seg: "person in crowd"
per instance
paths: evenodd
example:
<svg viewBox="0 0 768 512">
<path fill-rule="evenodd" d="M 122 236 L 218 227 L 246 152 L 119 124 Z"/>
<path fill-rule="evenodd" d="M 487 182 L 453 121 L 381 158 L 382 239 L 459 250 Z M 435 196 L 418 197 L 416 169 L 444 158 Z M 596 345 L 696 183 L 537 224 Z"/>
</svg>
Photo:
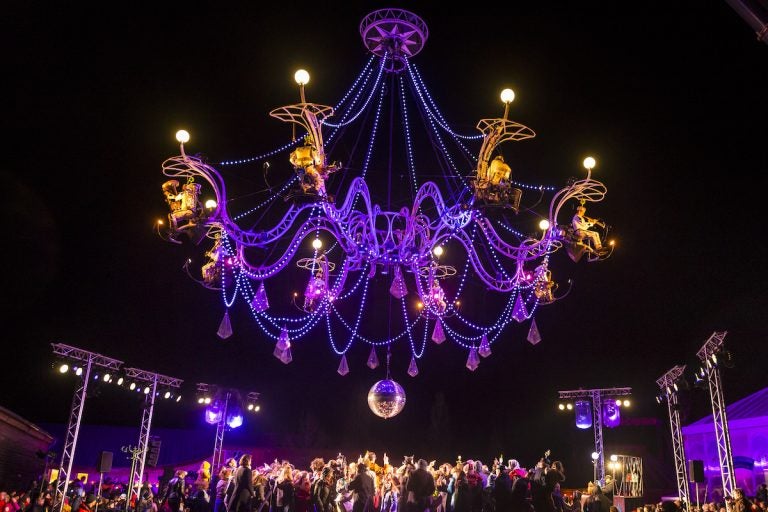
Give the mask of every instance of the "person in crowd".
<svg viewBox="0 0 768 512">
<path fill-rule="evenodd" d="M 98 499 L 96 495 L 92 493 L 85 496 L 81 501 L 78 508 L 78 512 L 92 512 L 96 507 Z"/>
<path fill-rule="evenodd" d="M 275 487 L 275 499 L 274 501 L 276 509 L 281 512 L 294 512 L 295 508 L 296 490 L 293 478 L 293 469 L 290 464 L 284 463 L 276 480 Z"/>
<path fill-rule="evenodd" d="M 435 483 L 434 478 L 431 473 L 427 471 L 428 465 L 426 459 L 419 459 L 416 468 L 409 476 L 406 487 L 407 499 L 406 508 L 406 512 L 422 512 L 428 507 L 431 497 L 435 491 Z"/>
<path fill-rule="evenodd" d="M 214 501 L 213 512 L 226 512 L 226 495 L 227 487 L 229 486 L 231 477 L 233 473 L 232 469 L 228 466 L 223 466 L 219 472 L 214 495 Z"/>
<path fill-rule="evenodd" d="M 470 512 L 472 504 L 472 497 L 470 492 L 468 480 L 462 464 L 457 464 L 452 473 L 448 486 L 448 494 L 451 498 L 450 505 L 451 512 Z"/>
<path fill-rule="evenodd" d="M 187 475 L 187 471 L 183 470 L 177 470 L 173 478 L 168 483 L 166 499 L 167 506 L 170 512 L 180 512 L 184 510 L 185 495 L 185 487 L 186 489 L 185 479 Z"/>
<path fill-rule="evenodd" d="M 352 512 L 373 512 L 373 496 L 375 491 L 373 478 L 369 475 L 366 467 L 354 463 L 349 464 L 352 477 L 348 487 L 353 493 L 353 501 Z"/>
<path fill-rule="evenodd" d="M 232 494 L 228 502 L 227 506 L 228 512 L 250 512 L 250 505 L 251 499 L 254 494 L 253 483 L 253 476 L 251 466 L 251 455 L 245 454 L 240 457 L 239 466 L 235 472 L 234 477 L 234 486 Z"/>
<path fill-rule="evenodd" d="M 594 484 L 592 493 L 584 505 L 584 512 L 610 512 L 609 510 L 611 505 L 610 501 L 606 498 L 602 491 L 602 489 L 599 484 Z"/>
<path fill-rule="evenodd" d="M 736 487 L 733 492 L 733 505 L 731 509 L 735 512 L 750 512 L 752 508 L 752 504 L 750 500 L 746 498 L 743 489 Z"/>
<path fill-rule="evenodd" d="M 329 466 L 321 469 L 319 478 L 313 483 L 312 490 L 312 504 L 314 507 L 314 512 L 334 512 L 334 504 L 335 492 L 333 480 L 333 469 Z"/>
<path fill-rule="evenodd" d="M 305 471 L 300 471 L 297 476 L 294 483 L 295 491 L 295 512 L 310 512 L 311 492 L 311 486 L 309 478 L 309 473 Z"/>
</svg>

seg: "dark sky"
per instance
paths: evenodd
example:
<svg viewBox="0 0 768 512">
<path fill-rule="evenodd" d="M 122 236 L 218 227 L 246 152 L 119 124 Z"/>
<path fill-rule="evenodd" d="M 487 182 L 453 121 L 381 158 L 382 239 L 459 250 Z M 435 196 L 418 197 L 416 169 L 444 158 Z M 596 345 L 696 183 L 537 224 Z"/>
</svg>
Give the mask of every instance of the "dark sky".
<svg viewBox="0 0 768 512">
<path fill-rule="evenodd" d="M 535 129 L 537 138 L 514 146 L 507 159 L 523 181 L 557 185 L 578 174 L 584 154 L 597 156 L 596 177 L 608 185 L 608 198 L 587 213 L 607 219 L 619 244 L 613 257 L 601 263 L 559 261 L 561 274 L 575 280 L 569 297 L 539 310 L 536 319 L 544 341 L 534 348 L 524 340 L 529 324 L 511 325 L 474 374 L 464 369 L 465 351 L 449 344 L 429 347 L 416 378 L 407 377 L 408 347 L 394 347 L 392 376 L 405 387 L 409 402 L 401 415 L 385 423 L 371 415 L 365 402 L 367 389 L 384 374 L 364 367 L 368 349 L 360 345 L 349 354 L 351 374 L 340 378 L 322 326 L 293 352 L 294 362 L 285 366 L 271 355 L 273 347 L 238 306 L 232 310 L 234 336 L 223 342 L 214 335 L 223 312 L 220 295 L 197 286 L 182 271 L 186 248 L 164 243 L 153 231 L 153 222 L 167 213 L 161 190 L 163 160 L 179 153 L 173 135 L 182 126 L 193 134 L 187 151 L 206 153 L 212 162 L 261 154 L 289 140 L 290 128 L 267 116 L 270 109 L 298 100 L 292 72 L 303 66 L 313 74 L 307 91 L 312 101 L 335 104 L 369 58 L 357 32 L 360 19 L 381 5 L 306 4 L 288 7 L 255 2 L 213 3 L 208 5 L 178 4 L 120 11 L 28 5 L 9 13 L 5 83 L 10 83 L 3 172 L 7 244 L 4 356 L 0 404 L 34 422 L 65 423 L 75 383 L 51 372 L 51 342 L 60 342 L 108 355 L 133 366 L 195 382 L 206 382 L 262 392 L 263 411 L 249 426 L 256 433 L 279 434 L 320 426 L 318 446 L 420 453 L 429 445 L 437 458 L 474 455 L 488 460 L 501 451 L 531 465 L 547 447 L 578 471 L 590 470 L 591 432 L 576 432 L 571 419 L 556 415 L 558 389 L 632 387 L 635 406 L 628 416 L 666 419 L 666 408 L 655 405 L 656 379 L 675 364 L 695 364 L 695 353 L 713 331 L 725 330 L 737 365 L 722 376 L 729 403 L 768 385 L 766 311 L 764 192 L 767 182 L 768 48 L 725 2 L 647 2 L 629 11 L 610 2 L 512 3 L 494 7 L 468 4 L 458 11 L 444 6 L 401 5 L 423 17 L 431 30 L 424 51 L 413 59 L 443 113 L 461 133 L 473 133 L 477 119 L 501 115 L 498 92 L 509 85 L 518 94 L 509 117 Z M 86 403 L 85 422 L 140 424 L 140 401 L 111 390 Z M 440 447 L 430 445 L 429 417 L 438 392 L 443 394 L 451 436 Z M 155 424 L 176 427 L 199 422 L 198 409 L 181 404 L 159 408 Z M 228 168 L 224 177 L 242 189 L 263 187 L 260 167 Z M 710 412 L 706 394 L 690 396 L 690 422 Z M 620 429 L 606 433 L 606 444 L 639 443 Z M 287 170 L 287 161 L 271 161 Z M 644 449 L 663 451 L 658 443 Z"/>
</svg>

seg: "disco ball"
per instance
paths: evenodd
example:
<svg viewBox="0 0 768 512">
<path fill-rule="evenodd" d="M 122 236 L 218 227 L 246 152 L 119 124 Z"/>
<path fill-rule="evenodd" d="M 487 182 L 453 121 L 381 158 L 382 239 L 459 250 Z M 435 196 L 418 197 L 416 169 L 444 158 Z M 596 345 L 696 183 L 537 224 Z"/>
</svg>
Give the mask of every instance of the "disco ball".
<svg viewBox="0 0 768 512">
<path fill-rule="evenodd" d="M 404 389 L 397 383 L 393 380 L 386 379 L 376 382 L 369 391 L 368 396 L 368 404 L 373 413 L 382 418 L 390 418 L 395 416 L 403 410 L 406 400 Z"/>
</svg>

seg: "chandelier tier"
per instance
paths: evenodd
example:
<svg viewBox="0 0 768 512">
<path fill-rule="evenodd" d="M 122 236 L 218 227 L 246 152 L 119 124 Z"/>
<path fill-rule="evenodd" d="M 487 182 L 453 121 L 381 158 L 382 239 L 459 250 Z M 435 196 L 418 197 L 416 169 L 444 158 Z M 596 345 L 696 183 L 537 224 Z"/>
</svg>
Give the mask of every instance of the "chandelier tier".
<svg viewBox="0 0 768 512">
<path fill-rule="evenodd" d="M 333 351 L 340 356 L 339 373 L 349 372 L 346 355 L 356 342 L 377 347 L 405 341 L 410 345 L 409 375 L 419 374 L 416 362 L 424 356 L 429 339 L 439 344 L 447 339 L 468 351 L 467 367 L 473 371 L 510 323 L 531 320 L 538 307 L 563 298 L 549 268 L 554 254 L 564 247 L 571 260 L 599 261 L 610 256 L 612 248 L 598 252 L 575 233 L 563 208 L 603 201 L 608 189 L 592 177 L 594 159 L 585 159 L 586 176 L 559 187 L 517 182 L 499 146 L 536 137 L 533 130 L 507 118 L 515 94 L 509 89 L 502 91 L 503 116 L 478 121 L 479 134 L 462 134 L 451 129 L 410 58 L 420 51 L 427 38 L 427 26 L 417 15 L 398 9 L 386 9 L 368 14 L 359 29 L 371 56 L 349 89 L 334 107 L 305 101 L 305 89 L 311 77 L 304 69 L 296 73 L 301 102 L 273 109 L 269 116 L 292 126 L 293 140 L 260 156 L 212 164 L 184 150 L 191 136 L 183 130 L 177 133 L 181 153 L 163 162 L 163 190 L 170 212 L 167 223 L 158 222 L 158 232 L 168 241 L 206 249 L 202 261 L 187 260 L 186 271 L 199 283 L 222 294 L 225 314 L 219 336 L 230 336 L 229 310 L 238 298 L 244 301 L 261 330 L 275 346 L 275 355 L 286 364 L 292 360 L 291 349 L 310 334 L 324 331 Z M 256 193 L 230 197 L 220 168 L 262 167 L 265 174 L 283 172 L 285 179 L 246 207 L 244 201 Z M 269 158 L 283 154 L 280 164 L 270 163 Z M 539 341 L 538 329 L 533 321 L 530 329 Z M 298 291 L 289 289 L 296 282 L 303 283 Z"/>
</svg>

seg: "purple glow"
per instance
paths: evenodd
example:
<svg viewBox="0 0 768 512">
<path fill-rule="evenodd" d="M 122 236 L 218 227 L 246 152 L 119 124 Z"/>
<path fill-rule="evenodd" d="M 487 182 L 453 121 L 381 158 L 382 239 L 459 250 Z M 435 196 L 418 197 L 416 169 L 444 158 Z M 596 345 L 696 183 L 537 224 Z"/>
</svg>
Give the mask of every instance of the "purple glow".
<svg viewBox="0 0 768 512">
<path fill-rule="evenodd" d="M 603 404 L 602 408 L 602 412 L 603 426 L 610 428 L 614 428 L 620 425 L 620 407 L 616 403 L 612 401 L 608 401 Z"/>
<path fill-rule="evenodd" d="M 222 417 L 222 412 L 217 403 L 213 403 L 206 408 L 204 416 L 207 423 L 213 425 L 218 424 Z"/>
<path fill-rule="evenodd" d="M 575 415 L 575 422 L 578 429 L 589 429 L 592 425 L 592 419 L 591 402 L 587 400 L 577 400 L 574 407 Z"/>
</svg>

